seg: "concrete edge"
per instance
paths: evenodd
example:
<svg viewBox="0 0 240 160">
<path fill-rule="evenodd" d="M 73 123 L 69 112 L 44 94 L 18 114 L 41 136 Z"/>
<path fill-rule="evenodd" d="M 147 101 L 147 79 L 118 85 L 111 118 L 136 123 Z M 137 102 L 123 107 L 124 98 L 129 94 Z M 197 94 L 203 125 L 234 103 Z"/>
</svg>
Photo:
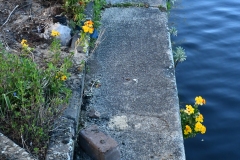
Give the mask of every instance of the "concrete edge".
<svg viewBox="0 0 240 160">
<path fill-rule="evenodd" d="M 180 133 L 179 138 L 180 136 L 181 142 L 178 144 L 182 145 L 180 146 L 179 147 L 182 157 L 183 160 L 186 160 L 185 149 L 184 144 L 184 140 L 183 136 L 181 123 L 180 110 L 179 102 L 178 91 L 176 79 L 175 68 L 174 70 L 174 84 L 176 89 L 175 90 L 176 92 L 175 97 L 176 95 L 175 99 L 177 100 L 177 104 L 176 105 L 178 109 L 178 113 L 175 115 L 179 115 L 177 116 L 178 120 L 180 129 L 179 128 Z M 169 57 L 170 55 L 169 59 L 170 58 L 172 62 L 172 67 L 174 67 L 174 61 L 172 48 L 171 44 L 172 46 L 171 39 L 171 34 L 170 34 L 168 26 L 167 27 L 168 33 L 169 47 L 169 51 L 167 52 L 170 52 Z"/>
<path fill-rule="evenodd" d="M 46 159 L 47 160 L 73 160 L 74 152 L 75 142 L 77 135 L 78 127 L 79 123 L 79 119 L 81 108 L 82 102 L 82 98 L 84 87 L 85 74 L 85 70 L 83 70 L 81 80 L 81 88 L 77 88 L 77 89 L 73 91 L 71 100 L 68 107 L 63 114 L 55 123 L 55 128 L 56 128 L 51 136 L 47 152 Z"/>
<path fill-rule="evenodd" d="M 68 107 L 64 112 L 64 114 L 57 120 L 55 125 L 59 129 L 55 131 L 51 137 L 48 148 L 46 158 L 44 159 L 49 160 L 73 160 L 75 144 L 78 136 L 78 129 L 80 116 L 82 101 L 83 103 L 83 99 L 84 86 L 86 70 L 86 60 L 83 68 L 84 68 L 82 72 L 79 76 L 81 80 L 81 87 L 79 88 L 75 88 Z M 84 14 L 89 18 L 91 19 L 93 15 L 93 2 L 89 2 L 87 6 Z M 80 50 L 78 47 L 77 49 L 77 53 L 82 52 L 82 48 L 80 46 Z M 85 54 L 87 57 L 89 53 L 89 52 L 89 46 Z M 88 37 L 88 41 L 90 41 L 90 37 Z M 77 40 L 75 37 L 75 41 Z M 73 41 L 74 45 L 75 47 L 75 44 Z"/>
<path fill-rule="evenodd" d="M 2 160 L 6 159 L 7 160 L 14 160 L 18 159 L 23 160 L 37 160 L 31 156 L 26 150 L 19 146 L 7 137 L 1 133 L 0 134 L 0 159 Z"/>
</svg>

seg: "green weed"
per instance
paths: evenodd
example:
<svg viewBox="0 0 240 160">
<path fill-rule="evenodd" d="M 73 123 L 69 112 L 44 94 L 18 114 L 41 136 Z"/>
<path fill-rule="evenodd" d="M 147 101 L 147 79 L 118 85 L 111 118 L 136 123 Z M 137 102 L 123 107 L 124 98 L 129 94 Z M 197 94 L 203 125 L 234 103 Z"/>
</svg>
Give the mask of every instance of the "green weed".
<svg viewBox="0 0 240 160">
<path fill-rule="evenodd" d="M 19 143 L 30 152 L 37 154 L 44 154 L 47 147 L 47 143 L 49 138 L 49 132 L 52 128 L 54 120 L 61 114 L 71 95 L 71 90 L 66 87 L 65 81 L 70 75 L 67 70 L 72 66 L 71 57 L 72 59 L 72 54 L 64 58 L 60 58 L 60 42 L 54 38 L 51 47 L 52 59 L 47 64 L 44 69 L 39 67 L 30 57 L 22 57 L 15 54 L 7 53 L 4 49 L 2 45 L 0 45 L 0 119 L 0 131 L 8 136 L 13 140 Z"/>
<path fill-rule="evenodd" d="M 177 66 L 178 62 L 181 62 L 185 61 L 187 56 L 186 57 L 185 50 L 180 46 L 175 48 L 177 49 L 173 51 L 173 55 L 175 68 Z"/>
</svg>

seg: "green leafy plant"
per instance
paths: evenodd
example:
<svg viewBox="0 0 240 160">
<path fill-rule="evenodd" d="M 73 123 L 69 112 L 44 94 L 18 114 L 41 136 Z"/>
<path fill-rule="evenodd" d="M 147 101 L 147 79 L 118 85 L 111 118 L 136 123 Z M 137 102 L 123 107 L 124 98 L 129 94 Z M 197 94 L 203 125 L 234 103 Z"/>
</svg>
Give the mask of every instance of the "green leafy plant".
<svg viewBox="0 0 240 160">
<path fill-rule="evenodd" d="M 94 14 L 93 13 L 94 28 L 98 28 L 100 26 L 101 12 L 105 5 L 106 5 L 106 1 L 104 0 L 94 0 L 94 4 L 93 8 Z"/>
<path fill-rule="evenodd" d="M 63 7 L 70 16 L 71 17 L 72 17 L 75 23 L 80 26 L 81 24 L 81 22 L 85 21 L 85 16 L 84 11 L 86 7 L 86 6 L 89 2 L 89 0 L 64 0 L 64 4 Z"/>
<path fill-rule="evenodd" d="M 52 60 L 53 64 L 57 65 L 56 64 L 60 61 L 61 46 L 60 41 L 57 37 L 61 35 L 60 34 L 58 31 L 52 30 L 51 36 L 53 37 L 53 40 L 50 46 L 50 51 L 52 52 L 53 56 L 53 62 Z"/>
<path fill-rule="evenodd" d="M 167 9 L 168 11 L 171 10 L 171 9 L 174 4 L 176 0 L 167 0 Z"/>
<path fill-rule="evenodd" d="M 60 33 L 56 32 L 52 32 L 52 36 L 54 36 L 51 46 L 51 51 L 53 58 L 49 60 L 44 68 L 40 68 L 31 58 L 19 56 L 15 54 L 11 54 L 6 52 L 2 45 L 0 45 L 0 123 L 0 131 L 8 136 L 30 152 L 41 155 L 44 155 L 49 136 L 48 137 L 49 132 L 52 128 L 54 120 L 60 115 L 68 102 L 71 95 L 71 90 L 66 87 L 65 82 L 70 74 L 68 70 L 72 65 L 71 58 L 72 60 L 72 54 L 70 54 L 64 58 L 60 58 L 60 43 L 56 37 Z M 22 45 L 27 45 L 25 40 Z M 22 46 L 27 47 L 29 46 Z"/>
<path fill-rule="evenodd" d="M 79 45 L 83 47 L 83 52 L 87 52 L 87 50 L 89 46 L 89 35 L 93 33 L 95 29 L 93 25 L 94 25 L 94 22 L 90 20 L 86 20 L 88 21 L 85 21 L 83 27 L 82 25 L 82 29 L 80 33 L 80 38 L 77 40 L 75 45 L 77 46 Z"/>
<path fill-rule="evenodd" d="M 177 30 L 175 27 L 171 27 L 169 31 L 171 35 L 176 36 L 177 36 L 178 31 Z"/>
<path fill-rule="evenodd" d="M 24 39 L 23 38 L 21 42 L 22 52 L 21 50 L 22 55 L 20 56 L 31 57 L 32 57 L 33 61 L 34 59 L 32 51 L 34 50 L 34 49 L 30 47 L 29 46 L 27 42 L 28 41 Z"/>
<path fill-rule="evenodd" d="M 185 61 L 187 56 L 186 57 L 185 50 L 180 46 L 175 48 L 177 49 L 173 51 L 174 65 L 176 67 L 178 63 L 178 62 L 182 62 Z"/>
<path fill-rule="evenodd" d="M 201 97 L 202 96 L 197 96 L 195 99 L 195 103 L 192 107 L 192 105 L 186 105 L 186 108 L 180 110 L 181 122 L 183 135 L 184 139 L 194 137 L 198 134 L 200 133 L 203 134 L 206 132 L 206 128 L 202 123 L 204 120 L 203 116 L 200 112 L 198 108 L 198 107 L 203 105 L 206 104 L 206 100 Z"/>
</svg>

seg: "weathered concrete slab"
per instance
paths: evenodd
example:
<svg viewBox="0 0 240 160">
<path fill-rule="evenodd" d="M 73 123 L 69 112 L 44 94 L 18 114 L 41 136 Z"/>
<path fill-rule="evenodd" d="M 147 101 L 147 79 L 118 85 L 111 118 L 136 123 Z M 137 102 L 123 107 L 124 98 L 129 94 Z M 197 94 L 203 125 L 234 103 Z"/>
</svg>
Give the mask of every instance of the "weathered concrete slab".
<svg viewBox="0 0 240 160">
<path fill-rule="evenodd" d="M 144 3 L 149 4 L 151 6 L 157 7 L 161 5 L 161 6 L 165 6 L 166 2 L 166 0 L 144 0 L 146 1 L 140 0 L 107 0 L 105 1 L 109 4 L 113 4 L 126 3 L 136 3 L 134 4 Z"/>
<path fill-rule="evenodd" d="M 99 128 L 112 137 L 118 142 L 123 160 L 134 159 L 144 160 L 153 159 L 170 159 L 181 160 L 185 158 L 179 113 L 179 108 L 173 61 L 167 28 L 167 13 L 159 11 L 157 8 L 109 8 L 104 11 L 101 22 L 102 24 L 101 28 L 105 31 L 99 46 L 89 62 L 91 80 L 94 81 L 95 77 L 100 77 L 101 86 L 93 89 L 93 97 L 91 101 L 90 106 L 95 108 L 101 115 L 100 120 L 97 121 Z M 88 124 L 91 125 L 94 121 L 89 120 Z"/>
<path fill-rule="evenodd" d="M 81 97 L 82 95 L 81 88 L 78 88 L 78 90 L 73 90 L 72 96 L 68 106 L 64 111 L 63 115 L 61 116 L 64 117 L 65 117 L 74 121 L 75 124 L 78 124 L 80 111 L 81 109 L 82 100 Z M 79 85 L 81 85 L 80 83 Z"/>
<path fill-rule="evenodd" d="M 68 106 L 61 117 L 55 121 L 55 127 L 52 132 L 47 152 L 46 159 L 47 160 L 73 160 L 74 154 L 75 140 L 76 140 L 79 121 L 80 112 L 81 108 L 82 100 L 83 89 L 84 83 L 85 74 L 83 72 L 81 79 L 80 78 L 78 82 L 82 84 L 74 84 L 75 88 L 75 90 L 73 90 L 72 96 L 71 98 Z"/>
<path fill-rule="evenodd" d="M 48 147 L 46 158 L 46 160 L 57 160 L 55 159 L 62 160 L 71 160 L 73 159 L 74 145 L 74 137 L 76 133 L 75 129 L 75 125 L 74 121 L 63 117 L 62 117 L 60 118 L 59 118 L 56 124 L 56 129 L 54 129 L 54 131 L 51 137 L 49 146 Z"/>
</svg>

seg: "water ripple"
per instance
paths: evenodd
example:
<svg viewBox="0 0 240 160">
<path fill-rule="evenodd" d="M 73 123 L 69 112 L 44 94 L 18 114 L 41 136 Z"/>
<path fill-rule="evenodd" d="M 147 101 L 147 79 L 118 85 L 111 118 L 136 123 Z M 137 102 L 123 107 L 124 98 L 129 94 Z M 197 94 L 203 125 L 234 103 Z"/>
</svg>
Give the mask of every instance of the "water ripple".
<svg viewBox="0 0 240 160">
<path fill-rule="evenodd" d="M 209 160 L 213 159 L 222 160 L 230 159 L 231 160 L 240 159 L 240 154 L 239 150 L 240 146 L 240 124 L 240 100 L 239 96 L 240 84 L 240 4 L 239 0 L 225 0 L 191 1 L 182 0 L 171 12 L 170 17 L 170 21 L 178 30 L 178 36 L 172 39 L 176 46 L 181 46 L 186 49 L 187 59 L 185 62 L 178 64 L 176 71 L 176 75 L 180 102 L 181 106 L 193 101 L 195 96 L 200 95 L 207 99 L 207 105 L 200 109 L 206 118 L 204 123 L 207 127 L 207 133 L 204 135 L 199 135 L 195 138 L 186 140 L 185 143 L 187 159 L 192 160 Z"/>
</svg>

